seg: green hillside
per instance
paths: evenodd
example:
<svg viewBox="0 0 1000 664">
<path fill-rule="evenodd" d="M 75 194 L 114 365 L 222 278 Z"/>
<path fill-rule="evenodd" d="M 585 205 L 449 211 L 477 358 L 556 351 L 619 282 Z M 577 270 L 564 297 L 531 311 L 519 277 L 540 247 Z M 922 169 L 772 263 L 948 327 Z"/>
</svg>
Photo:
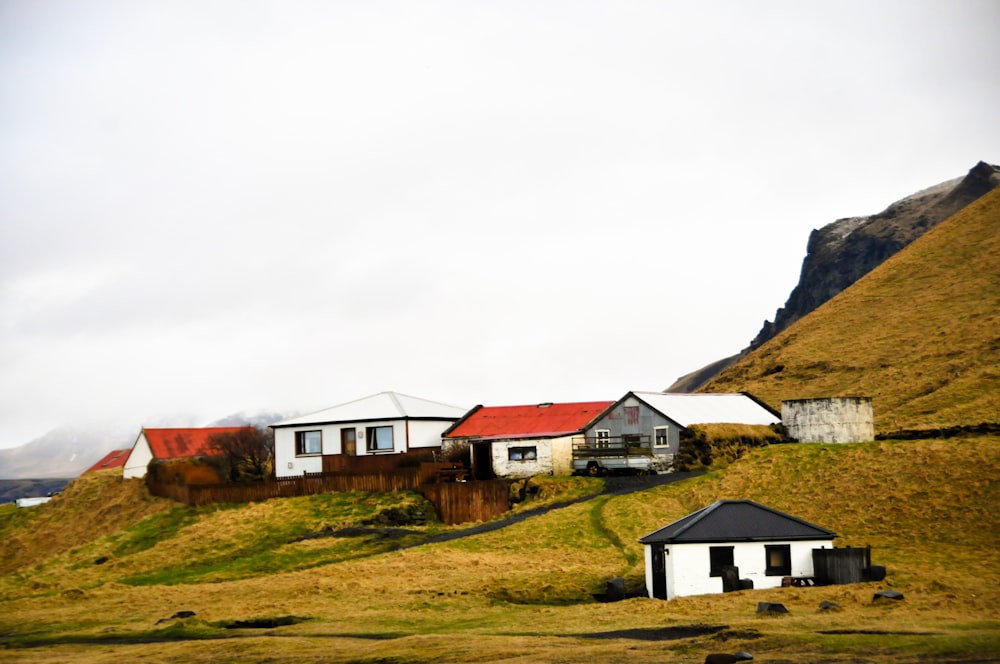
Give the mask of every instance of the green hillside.
<svg viewBox="0 0 1000 664">
<path fill-rule="evenodd" d="M 22 554 L 19 565 L 0 578 L 0 647 L 5 661 L 263 661 L 424 662 L 447 661 L 702 661 L 707 652 L 749 650 L 765 661 L 986 661 L 1000 656 L 1000 572 L 993 563 L 1000 540 L 1000 521 L 992 507 L 1000 498 L 1000 438 L 980 437 L 933 441 L 885 441 L 851 445 L 777 445 L 759 449 L 728 467 L 681 483 L 622 496 L 602 495 L 499 530 L 443 543 L 404 548 L 446 528 L 438 523 L 412 527 L 398 540 L 379 530 L 362 537 L 304 537 L 361 525 L 392 506 L 420 505 L 419 495 L 344 494 L 277 500 L 239 507 L 193 509 L 150 498 L 145 508 L 122 517 L 115 532 L 90 531 L 84 525 L 96 504 L 74 501 L 74 490 L 111 500 L 142 488 L 106 472 L 82 478 L 58 500 L 31 510 L 0 510 L 3 541 L 21 540 L 67 525 L 62 544 L 51 551 Z M 662 601 L 638 597 L 611 604 L 594 601 L 609 577 L 623 575 L 633 591 L 642 587 L 643 553 L 636 539 L 662 525 L 720 498 L 751 498 L 837 531 L 840 545 L 873 545 L 873 560 L 888 567 L 889 577 L 881 584 L 762 590 Z M 781 618 L 759 618 L 754 611 L 758 601 L 782 601 L 791 613 Z M 874 591 L 889 586 L 904 593 L 906 600 L 886 606 L 872 601 Z M 578 495 L 600 484 L 600 479 L 549 480 Z M 816 610 L 822 600 L 836 601 L 844 610 L 830 615 Z M 156 623 L 181 611 L 194 611 L 194 616 Z M 107 531 L 116 517 L 106 513 L 101 521 Z M 259 629 L 231 629 L 240 620 Z"/>
<path fill-rule="evenodd" d="M 782 400 L 843 395 L 872 396 L 877 431 L 969 425 L 1000 421 L 1000 190 L 994 190 L 912 243 L 848 289 L 723 372 L 700 390 L 708 392 L 748 391 L 778 409 Z"/>
</svg>

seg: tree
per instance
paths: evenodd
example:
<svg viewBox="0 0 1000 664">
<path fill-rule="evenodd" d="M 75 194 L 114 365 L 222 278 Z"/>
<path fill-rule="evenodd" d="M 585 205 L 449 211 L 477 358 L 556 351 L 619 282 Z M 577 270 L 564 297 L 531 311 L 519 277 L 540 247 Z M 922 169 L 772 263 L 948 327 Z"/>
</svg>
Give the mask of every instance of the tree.
<svg viewBox="0 0 1000 664">
<path fill-rule="evenodd" d="M 209 445 L 216 453 L 222 475 L 230 481 L 259 481 L 269 476 L 272 470 L 274 445 L 273 434 L 270 430 L 247 426 L 236 431 L 220 433 L 212 436 L 209 441 Z"/>
</svg>

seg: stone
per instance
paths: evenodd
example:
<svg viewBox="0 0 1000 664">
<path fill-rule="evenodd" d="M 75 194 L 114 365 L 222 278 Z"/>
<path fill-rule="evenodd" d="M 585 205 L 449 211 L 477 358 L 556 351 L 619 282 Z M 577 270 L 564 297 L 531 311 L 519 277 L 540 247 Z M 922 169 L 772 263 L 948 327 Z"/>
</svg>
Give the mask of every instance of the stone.
<svg viewBox="0 0 1000 664">
<path fill-rule="evenodd" d="M 787 609 L 783 604 L 770 602 L 759 602 L 757 606 L 757 613 L 785 614 L 789 613 Z"/>
</svg>

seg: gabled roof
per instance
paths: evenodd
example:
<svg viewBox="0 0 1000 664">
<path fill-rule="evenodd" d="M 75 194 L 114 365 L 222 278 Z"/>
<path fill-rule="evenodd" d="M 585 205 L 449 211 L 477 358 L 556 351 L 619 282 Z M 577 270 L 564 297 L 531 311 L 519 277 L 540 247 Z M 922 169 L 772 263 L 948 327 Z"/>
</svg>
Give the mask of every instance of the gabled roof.
<svg viewBox="0 0 1000 664">
<path fill-rule="evenodd" d="M 233 427 L 183 428 L 144 428 L 143 432 L 148 442 L 154 458 L 159 460 L 199 456 L 208 456 L 217 453 L 210 447 L 210 439 L 217 434 L 239 431 L 248 427 Z"/>
<path fill-rule="evenodd" d="M 442 436 L 446 438 L 472 438 L 490 440 L 528 438 L 549 438 L 579 433 L 608 409 L 615 402 L 607 401 L 572 403 L 549 403 L 513 406 L 476 407 Z"/>
<path fill-rule="evenodd" d="M 85 471 L 84 474 L 100 470 L 119 468 L 123 467 L 131 451 L 131 447 L 126 449 L 114 450 L 109 453 L 99 461 Z"/>
<path fill-rule="evenodd" d="M 696 424 L 733 424 L 766 425 L 781 422 L 780 414 L 774 411 L 748 394 L 742 393 L 690 393 L 629 392 L 653 408 L 682 426 L 687 427 Z"/>
<path fill-rule="evenodd" d="M 414 420 L 439 420 L 456 421 L 466 413 L 467 409 L 394 392 L 386 391 L 305 415 L 280 421 L 270 426 L 275 427 L 372 421 L 409 419 Z"/>
<path fill-rule="evenodd" d="M 837 536 L 834 532 L 749 500 L 721 500 L 646 535 L 638 541 L 643 544 L 660 543 L 706 543 L 752 541 L 831 540 Z"/>
</svg>

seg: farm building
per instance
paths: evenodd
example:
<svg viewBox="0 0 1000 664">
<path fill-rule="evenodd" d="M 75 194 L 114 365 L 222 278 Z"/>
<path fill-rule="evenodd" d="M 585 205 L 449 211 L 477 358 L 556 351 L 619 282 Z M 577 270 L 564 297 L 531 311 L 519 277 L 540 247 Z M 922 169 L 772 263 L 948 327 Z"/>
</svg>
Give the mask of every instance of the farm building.
<svg viewBox="0 0 1000 664">
<path fill-rule="evenodd" d="M 839 443 L 862 442 L 874 440 L 874 419 L 871 397 L 839 397 L 787 400 L 782 402 L 782 419 L 789 437 L 798 442 L 816 442 Z"/>
<path fill-rule="evenodd" d="M 382 455 L 395 454 L 440 447 L 442 432 L 460 419 L 467 409 L 394 392 L 383 392 L 306 415 L 284 420 L 270 426 L 274 431 L 275 474 L 278 478 L 321 472 L 333 461 L 330 457 Z"/>
<path fill-rule="evenodd" d="M 461 454 L 468 454 L 474 476 L 478 479 L 507 478 L 522 478 L 545 474 L 571 474 L 573 438 L 584 436 L 586 427 L 615 403 L 610 401 L 571 403 L 547 403 L 513 406 L 477 406 L 442 434 L 442 452 L 449 458 Z"/>
<path fill-rule="evenodd" d="M 123 465 L 123 475 L 124 479 L 145 477 L 149 463 L 154 460 L 161 460 L 211 456 L 216 453 L 211 447 L 211 439 L 214 435 L 238 431 L 246 427 L 210 427 L 206 428 L 143 428 Z"/>
<path fill-rule="evenodd" d="M 633 391 L 616 401 L 603 401 L 491 407 L 477 406 L 443 435 L 443 452 L 450 456 L 468 448 L 474 475 L 481 480 L 495 477 L 518 478 L 541 474 L 628 472 L 661 472 L 669 469 L 678 450 L 681 430 L 692 424 L 715 423 L 769 424 L 781 421 L 777 414 L 745 394 L 671 394 Z"/>
<path fill-rule="evenodd" d="M 780 587 L 785 579 L 811 580 L 814 576 L 813 549 L 832 548 L 834 532 L 749 500 L 721 500 L 650 533 L 639 540 L 645 550 L 647 592 L 651 598 L 667 599 L 682 596 L 716 593 L 744 588 Z"/>
<path fill-rule="evenodd" d="M 118 468 L 122 468 L 125 464 L 132 450 L 131 448 L 111 451 L 100 460 L 82 473 L 85 474 L 101 470 L 105 470 Z"/>
<path fill-rule="evenodd" d="M 686 394 L 631 391 L 613 404 L 605 413 L 587 426 L 583 437 L 573 441 L 573 466 L 575 471 L 596 474 L 603 471 L 631 470 L 660 472 L 670 467 L 679 447 L 681 430 L 693 425 L 714 423 L 767 425 L 780 422 L 779 415 L 747 394 Z"/>
</svg>

